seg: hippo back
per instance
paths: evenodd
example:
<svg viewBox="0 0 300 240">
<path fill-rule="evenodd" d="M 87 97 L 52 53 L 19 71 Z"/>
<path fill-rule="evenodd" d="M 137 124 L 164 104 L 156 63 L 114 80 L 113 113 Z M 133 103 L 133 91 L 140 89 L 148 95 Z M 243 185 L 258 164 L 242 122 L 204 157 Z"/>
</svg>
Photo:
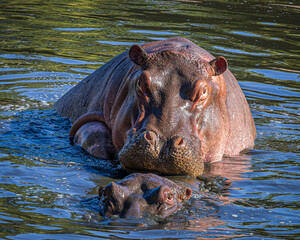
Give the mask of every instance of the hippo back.
<svg viewBox="0 0 300 240">
<path fill-rule="evenodd" d="M 94 111 L 103 111 L 105 102 L 113 101 L 122 82 L 124 78 L 127 74 L 129 69 L 133 67 L 134 65 L 128 58 L 127 52 L 124 52 L 111 60 L 95 71 L 80 82 L 72 88 L 57 101 L 54 106 L 59 115 L 70 118 L 69 119 L 73 122 L 81 116 L 89 112 Z"/>
</svg>

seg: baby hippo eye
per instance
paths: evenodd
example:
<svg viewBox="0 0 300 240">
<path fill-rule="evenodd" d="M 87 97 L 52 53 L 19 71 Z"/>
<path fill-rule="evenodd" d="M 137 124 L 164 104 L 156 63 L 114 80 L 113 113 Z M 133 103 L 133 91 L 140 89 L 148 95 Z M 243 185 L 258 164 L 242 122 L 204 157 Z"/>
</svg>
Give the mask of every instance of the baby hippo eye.
<svg viewBox="0 0 300 240">
<path fill-rule="evenodd" d="M 166 200 L 166 203 L 171 204 L 173 204 L 174 194 L 169 194 Z"/>
</svg>

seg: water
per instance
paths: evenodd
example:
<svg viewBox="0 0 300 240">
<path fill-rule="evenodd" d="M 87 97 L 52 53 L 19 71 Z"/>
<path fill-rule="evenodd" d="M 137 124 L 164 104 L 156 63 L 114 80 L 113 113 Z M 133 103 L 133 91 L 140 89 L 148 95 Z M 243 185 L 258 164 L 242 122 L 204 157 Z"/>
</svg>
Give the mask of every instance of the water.
<svg viewBox="0 0 300 240">
<path fill-rule="evenodd" d="M 294 239 L 300 236 L 299 141 L 299 71 L 300 67 L 299 50 L 299 8 L 295 7 L 297 1 L 281 1 L 274 4 L 270 1 L 95 1 L 12 1 L 0 1 L 0 199 L 0 238 L 5 239 L 203 239 L 211 238 L 274 239 Z M 228 60 L 230 69 L 238 79 L 251 108 L 258 132 L 255 149 L 240 157 L 224 159 L 224 163 L 214 164 L 206 174 L 212 177 L 226 177 L 228 183 L 222 191 L 205 191 L 193 196 L 184 209 L 166 219 L 103 219 L 98 213 L 96 194 L 98 187 L 123 177 L 124 173 L 117 163 L 94 159 L 79 148 L 69 145 L 67 137 L 70 126 L 69 121 L 58 116 L 52 109 L 52 104 L 71 87 L 116 55 L 126 50 L 133 44 L 165 39 L 177 36 L 183 36 L 193 41 L 216 56 L 221 55 Z M 192 185 L 197 180 L 189 180 Z"/>
</svg>

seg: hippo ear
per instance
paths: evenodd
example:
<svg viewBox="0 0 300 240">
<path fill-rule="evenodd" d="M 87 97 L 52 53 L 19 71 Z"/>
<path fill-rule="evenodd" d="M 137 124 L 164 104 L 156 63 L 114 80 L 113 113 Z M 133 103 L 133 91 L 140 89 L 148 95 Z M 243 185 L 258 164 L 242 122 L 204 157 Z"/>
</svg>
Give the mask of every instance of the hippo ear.
<svg viewBox="0 0 300 240">
<path fill-rule="evenodd" d="M 228 66 L 227 62 L 225 58 L 221 56 L 220 56 L 215 59 L 209 62 L 209 63 L 212 67 L 214 69 L 214 73 L 213 75 L 217 76 L 225 72 Z"/>
<path fill-rule="evenodd" d="M 147 60 L 148 59 L 148 55 L 144 49 L 139 45 L 135 44 L 129 50 L 129 57 L 131 61 L 140 66 L 142 66 Z"/>
</svg>

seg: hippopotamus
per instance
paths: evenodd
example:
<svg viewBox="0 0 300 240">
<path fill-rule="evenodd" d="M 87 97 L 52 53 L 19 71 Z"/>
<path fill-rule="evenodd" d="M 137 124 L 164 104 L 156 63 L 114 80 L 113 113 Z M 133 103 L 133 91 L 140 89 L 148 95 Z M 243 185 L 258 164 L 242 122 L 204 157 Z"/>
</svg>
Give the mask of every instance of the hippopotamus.
<svg viewBox="0 0 300 240">
<path fill-rule="evenodd" d="M 174 182 L 165 178 L 159 176 L 155 174 L 151 174 L 134 173 L 117 182 L 113 182 L 104 187 L 99 187 L 99 204 L 101 209 L 100 214 L 105 217 L 113 215 L 118 215 L 121 217 L 131 217 L 140 218 L 145 214 L 154 214 L 162 217 L 166 217 L 179 210 L 183 206 L 183 202 L 187 200 L 191 197 L 192 191 L 189 187 L 184 187 L 182 188 Z"/>
<path fill-rule="evenodd" d="M 95 157 L 106 159 L 119 159 L 122 167 L 129 172 L 150 172 L 174 175 L 188 175 L 194 177 L 202 173 L 204 164 L 221 161 L 223 156 L 234 156 L 245 150 L 253 147 L 256 134 L 255 124 L 245 97 L 236 79 L 228 69 L 228 64 L 225 58 L 221 56 L 215 58 L 205 50 L 185 38 L 178 37 L 166 40 L 147 43 L 140 45 L 135 44 L 127 51 L 117 56 L 81 81 L 58 100 L 54 106 L 57 111 L 61 116 L 68 117 L 73 123 L 69 137 Z"/>
</svg>

